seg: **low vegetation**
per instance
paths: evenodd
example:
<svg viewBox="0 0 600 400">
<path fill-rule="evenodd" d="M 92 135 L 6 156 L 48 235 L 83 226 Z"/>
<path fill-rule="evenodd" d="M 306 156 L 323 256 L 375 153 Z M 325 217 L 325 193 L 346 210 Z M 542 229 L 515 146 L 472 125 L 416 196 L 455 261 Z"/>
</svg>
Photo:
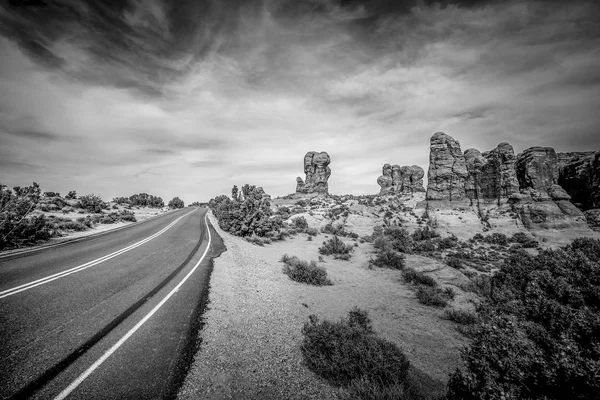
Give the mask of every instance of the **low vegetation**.
<svg viewBox="0 0 600 400">
<path fill-rule="evenodd" d="M 544 250 L 534 257 L 522 251 L 512 253 L 504 262 L 500 271 L 491 279 L 489 292 L 478 310 L 479 322 L 469 331 L 473 343 L 463 352 L 464 368 L 457 371 L 450 377 L 448 399 L 513 398 L 544 399 L 595 399 L 600 391 L 600 381 L 598 373 L 600 369 L 600 240 L 581 238 L 558 250 Z"/>
<path fill-rule="evenodd" d="M 318 250 L 320 254 L 325 255 L 333 255 L 335 259 L 349 260 L 351 256 L 351 252 L 355 249 L 353 246 L 345 244 L 339 237 L 335 236 L 325 241 L 324 241 L 322 246 Z"/>
<path fill-rule="evenodd" d="M 142 207 L 157 208 L 161 208 L 165 206 L 163 199 L 160 197 L 145 193 L 141 193 L 137 194 L 134 194 L 128 197 L 115 197 L 113 200 L 114 203 L 121 205 L 126 205 L 134 207 Z"/>
<path fill-rule="evenodd" d="M 235 185 L 232 190 L 232 197 L 230 198 L 224 195 L 217 196 L 209 201 L 209 205 L 218 221 L 220 228 L 236 236 L 248 237 L 255 235 L 259 237 L 269 237 L 278 239 L 277 235 L 282 226 L 282 221 L 280 217 L 273 216 L 268 198 L 265 197 L 263 192 L 255 186 L 245 185 L 241 188 L 241 192 Z"/>
<path fill-rule="evenodd" d="M 345 386 L 351 393 L 353 398 L 364 399 L 400 399 L 405 398 L 406 389 L 405 385 L 410 365 L 402 350 L 393 343 L 378 337 L 374 331 L 367 312 L 355 307 L 349 312 L 347 317 L 335 322 L 325 320 L 321 321 L 313 314 L 302 328 L 303 340 L 301 348 L 305 363 L 309 369 L 335 386 Z"/>
<path fill-rule="evenodd" d="M 291 279 L 297 282 L 318 286 L 327 286 L 333 284 L 327 275 L 327 272 L 325 268 L 317 266 L 316 262 L 312 261 L 308 262 L 299 259 L 295 256 L 291 256 L 284 254 L 281 259 L 281 262 L 284 263 L 283 272 Z"/>
</svg>

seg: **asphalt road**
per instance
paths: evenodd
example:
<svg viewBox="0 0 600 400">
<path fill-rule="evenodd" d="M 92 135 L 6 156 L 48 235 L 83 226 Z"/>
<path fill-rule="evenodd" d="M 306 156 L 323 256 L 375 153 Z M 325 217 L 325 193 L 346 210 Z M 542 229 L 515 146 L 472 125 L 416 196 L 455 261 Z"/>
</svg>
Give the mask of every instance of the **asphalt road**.
<svg viewBox="0 0 600 400">
<path fill-rule="evenodd" d="M 75 242 L 0 258 L 0 398 L 79 399 L 157 399 L 174 397 L 198 344 L 196 338 L 206 300 L 213 257 L 224 249 L 221 241 L 205 219 L 206 209 L 185 208 L 118 230 Z"/>
</svg>

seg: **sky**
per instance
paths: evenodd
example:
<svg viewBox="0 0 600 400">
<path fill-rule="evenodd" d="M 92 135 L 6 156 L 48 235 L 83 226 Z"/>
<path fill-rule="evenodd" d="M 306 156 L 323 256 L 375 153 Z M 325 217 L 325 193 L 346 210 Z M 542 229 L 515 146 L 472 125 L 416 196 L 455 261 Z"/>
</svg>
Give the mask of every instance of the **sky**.
<svg viewBox="0 0 600 400">
<path fill-rule="evenodd" d="M 376 182 L 384 163 L 428 167 L 430 136 L 440 130 L 460 141 L 462 149 L 490 150 L 502 141 L 511 143 L 517 153 L 531 146 L 552 146 L 558 151 L 600 150 L 600 1 L 530 1 L 274 0 L 1 0 L 0 5 L 0 183 L 12 186 L 38 182 L 45 191 L 96 193 L 106 199 L 144 192 L 170 199 L 177 195 L 187 203 L 229 193 L 233 184 L 262 186 L 272 197 L 294 193 L 297 175 L 303 177 L 303 158 L 307 151 L 327 151 L 331 158 L 330 194 L 375 194 L 380 190 Z"/>
</svg>

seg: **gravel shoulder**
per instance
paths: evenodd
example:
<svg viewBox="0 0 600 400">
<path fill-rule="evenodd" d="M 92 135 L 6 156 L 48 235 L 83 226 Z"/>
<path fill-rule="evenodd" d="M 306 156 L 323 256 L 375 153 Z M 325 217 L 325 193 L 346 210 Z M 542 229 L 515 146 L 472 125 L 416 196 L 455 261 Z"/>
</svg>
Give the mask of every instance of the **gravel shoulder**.
<svg viewBox="0 0 600 400">
<path fill-rule="evenodd" d="M 326 268 L 334 285 L 326 287 L 315 287 L 294 282 L 282 273 L 282 265 L 279 259 L 285 253 L 307 260 L 318 260 L 318 246 L 326 237 L 321 233 L 310 242 L 304 233 L 283 241 L 260 247 L 222 231 L 214 217 L 209 213 L 210 221 L 224 241 L 227 251 L 215 260 L 210 286 L 209 303 L 203 318 L 205 325 L 199 334 L 200 346 L 178 398 L 184 399 L 335 399 L 344 397 L 344 390 L 331 387 L 303 365 L 300 347 L 302 339 L 301 330 L 309 315 L 314 314 L 323 319 L 337 320 L 355 306 L 368 310 L 375 330 L 379 335 L 399 345 L 407 355 L 412 365 L 438 383 L 444 384 L 448 376 L 459 364 L 461 347 L 467 343 L 465 338 L 457 332 L 452 322 L 442 319 L 443 310 L 420 305 L 411 286 L 402 282 L 400 271 L 367 268 L 372 247 L 367 242 L 356 248 L 350 261 L 341 261 L 328 257 L 318 264 Z M 421 257 L 407 257 L 407 266 L 424 271 L 435 270 L 444 283 L 452 284 L 462 279 L 455 274 L 448 274 L 448 269 L 434 260 Z"/>
</svg>

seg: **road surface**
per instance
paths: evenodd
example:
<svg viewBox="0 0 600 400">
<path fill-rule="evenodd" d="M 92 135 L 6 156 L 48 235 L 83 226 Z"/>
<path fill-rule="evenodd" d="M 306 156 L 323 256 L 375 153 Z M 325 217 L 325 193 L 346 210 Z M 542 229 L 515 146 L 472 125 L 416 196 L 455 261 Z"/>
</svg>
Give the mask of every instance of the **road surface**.
<svg viewBox="0 0 600 400">
<path fill-rule="evenodd" d="M 206 210 L 187 207 L 119 230 L 78 241 L 0 258 L 0 399 L 153 399 L 174 397 L 197 346 L 196 336 L 206 301 L 213 256 L 217 256 L 225 248 L 205 218 Z"/>
</svg>

